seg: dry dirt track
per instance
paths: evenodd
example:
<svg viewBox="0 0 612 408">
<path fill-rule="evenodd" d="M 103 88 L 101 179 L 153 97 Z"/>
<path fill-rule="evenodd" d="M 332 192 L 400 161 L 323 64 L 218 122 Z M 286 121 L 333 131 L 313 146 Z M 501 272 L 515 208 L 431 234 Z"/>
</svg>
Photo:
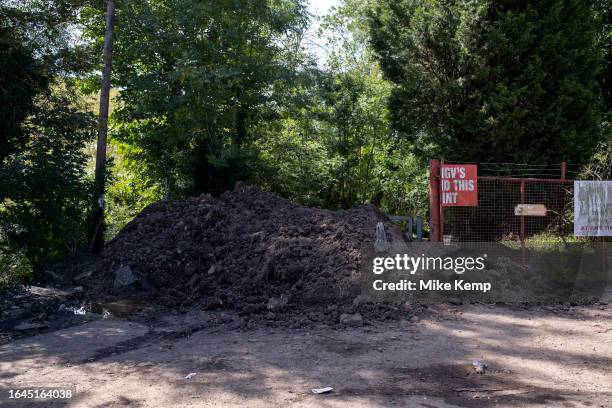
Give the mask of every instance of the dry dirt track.
<svg viewBox="0 0 612 408">
<path fill-rule="evenodd" d="M 76 384 L 78 396 L 67 405 L 77 407 L 210 407 L 239 406 L 260 407 L 280 406 L 303 407 L 458 407 L 484 406 L 507 407 L 612 407 L 612 306 L 575 307 L 566 312 L 535 309 L 529 311 L 487 306 L 441 306 L 409 321 L 395 322 L 370 322 L 361 328 L 320 327 L 298 330 L 264 327 L 247 331 L 232 329 L 231 315 L 200 313 L 165 317 L 155 328 L 123 320 L 108 319 L 20 340 L 0 347 L 0 384 L 10 387 L 41 386 Z M 484 359 L 490 368 L 484 376 L 471 373 L 470 364 L 474 358 Z M 332 386 L 336 392 L 323 395 L 312 395 L 310 388 Z M 21 403 L 7 406 L 53 406 L 57 405 Z M 220 318 L 228 323 L 209 325 L 211 318 Z M 185 380 L 184 376 L 192 371 L 198 373 L 192 380 Z M 188 326 L 197 330 L 190 334 L 183 329 Z"/>
</svg>

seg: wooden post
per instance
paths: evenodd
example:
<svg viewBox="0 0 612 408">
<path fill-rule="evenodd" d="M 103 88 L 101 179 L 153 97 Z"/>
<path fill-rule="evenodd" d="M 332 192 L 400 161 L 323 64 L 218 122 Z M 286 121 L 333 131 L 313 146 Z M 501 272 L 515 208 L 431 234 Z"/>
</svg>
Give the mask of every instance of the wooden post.
<svg viewBox="0 0 612 408">
<path fill-rule="evenodd" d="M 602 264 L 603 270 L 606 275 L 605 275 L 608 280 L 608 288 L 612 283 L 612 277 L 610 273 L 610 268 L 608 254 L 608 250 L 607 248 L 608 244 L 606 240 L 606 237 L 601 237 L 602 244 L 601 248 L 603 260 L 602 259 Z"/>
<path fill-rule="evenodd" d="M 109 104 L 111 81 L 112 59 L 113 36 L 115 16 L 115 0 L 107 0 L 106 23 L 103 57 L 104 65 L 102 73 L 102 78 L 99 109 L 99 125 L 96 158 L 94 190 L 92 217 L 91 224 L 90 249 L 93 253 L 99 251 L 104 246 L 104 209 L 105 205 L 104 196 L 106 173 L 106 143 L 108 128 Z"/>
<path fill-rule="evenodd" d="M 439 186 L 440 180 L 439 176 L 440 174 L 440 162 L 436 159 L 430 160 L 429 177 L 429 189 L 430 211 L 430 229 L 431 227 L 430 238 L 430 242 L 441 242 L 440 217 L 440 190 Z"/>
<path fill-rule="evenodd" d="M 440 166 L 438 172 L 438 176 L 437 181 L 438 179 L 439 201 L 439 242 L 444 242 L 444 222 L 445 224 L 444 215 L 444 209 L 442 204 L 443 202 L 442 198 L 443 192 L 441 186 L 441 182 L 442 178 L 441 173 L 441 166 L 445 164 L 444 159 L 440 160 Z"/>
<path fill-rule="evenodd" d="M 406 237 L 408 241 L 412 241 L 413 239 L 413 217 L 411 216 L 409 216 L 407 221 L 406 230 Z"/>
<path fill-rule="evenodd" d="M 525 219 L 524 215 L 520 215 L 520 227 L 519 236 L 521 248 L 521 259 L 524 264 L 525 260 Z M 520 188 L 520 203 L 525 205 L 525 181 L 521 179 Z"/>
<path fill-rule="evenodd" d="M 566 162 L 564 161 L 562 162 L 561 163 L 560 169 L 561 171 L 561 180 L 564 181 L 566 180 Z"/>
</svg>

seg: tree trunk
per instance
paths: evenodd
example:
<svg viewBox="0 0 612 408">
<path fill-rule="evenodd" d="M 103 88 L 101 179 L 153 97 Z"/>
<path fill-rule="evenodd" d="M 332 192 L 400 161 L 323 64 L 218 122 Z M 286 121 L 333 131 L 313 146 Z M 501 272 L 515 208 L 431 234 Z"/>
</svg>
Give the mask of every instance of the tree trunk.
<svg viewBox="0 0 612 408">
<path fill-rule="evenodd" d="M 99 110 L 99 123 L 95 173 L 95 179 L 90 238 L 90 248 L 92 252 L 96 252 L 103 248 L 104 242 L 104 206 L 105 208 L 104 196 L 106 172 L 106 143 L 108 128 L 109 102 L 111 83 L 112 57 L 113 36 L 115 15 L 115 0 L 107 0 L 106 23 L 105 38 L 103 56 L 104 65 L 102 73 L 102 79 Z"/>
</svg>

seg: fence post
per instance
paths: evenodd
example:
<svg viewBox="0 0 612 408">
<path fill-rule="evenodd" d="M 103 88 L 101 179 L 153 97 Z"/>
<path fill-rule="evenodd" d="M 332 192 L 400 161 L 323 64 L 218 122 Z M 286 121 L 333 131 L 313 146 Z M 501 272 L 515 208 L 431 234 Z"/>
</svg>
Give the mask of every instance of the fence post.
<svg viewBox="0 0 612 408">
<path fill-rule="evenodd" d="M 429 177 L 429 190 L 430 212 L 430 229 L 431 227 L 430 238 L 430 242 L 440 242 L 441 238 L 440 233 L 440 193 L 439 184 L 440 162 L 436 159 L 430 160 Z"/>
<path fill-rule="evenodd" d="M 406 232 L 406 236 L 409 242 L 413 240 L 413 220 L 412 216 L 409 216 L 407 221 Z"/>
<path fill-rule="evenodd" d="M 441 166 L 445 164 L 444 158 L 440 162 L 440 166 L 438 172 L 438 176 L 437 181 L 438 179 L 439 199 L 439 231 L 438 235 L 439 239 L 439 243 L 444 241 L 444 227 L 445 223 L 444 216 L 444 209 L 442 203 L 442 196 L 443 192 L 441 188 L 441 182 L 442 178 L 441 173 Z"/>
<path fill-rule="evenodd" d="M 561 180 L 564 181 L 565 181 L 566 177 L 566 162 L 564 161 L 562 162 L 561 163 L 561 169 L 560 167 L 561 173 Z"/>
<path fill-rule="evenodd" d="M 523 263 L 525 263 L 525 219 L 524 215 L 520 215 L 520 227 L 519 236 L 521 248 L 521 258 Z M 521 180 L 520 187 L 520 203 L 525 205 L 525 180 Z"/>
<path fill-rule="evenodd" d="M 416 238 L 418 242 L 421 242 L 423 237 L 422 230 L 423 221 L 421 216 L 417 216 L 416 219 Z"/>
</svg>

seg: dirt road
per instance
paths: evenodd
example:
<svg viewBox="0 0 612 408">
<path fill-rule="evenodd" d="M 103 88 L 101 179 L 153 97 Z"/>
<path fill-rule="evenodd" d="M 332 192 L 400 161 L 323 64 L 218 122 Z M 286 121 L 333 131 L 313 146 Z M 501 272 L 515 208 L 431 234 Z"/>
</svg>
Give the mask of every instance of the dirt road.
<svg viewBox="0 0 612 408">
<path fill-rule="evenodd" d="M 62 330 L 23 339 L 0 347 L 0 383 L 5 387 L 76 385 L 77 395 L 66 405 L 72 407 L 210 407 L 234 406 L 351 407 L 403 406 L 416 407 L 524 407 L 539 406 L 562 407 L 612 407 L 612 306 L 577 307 L 566 310 L 532 309 L 528 311 L 479 305 L 475 306 L 440 306 L 408 321 L 373 321 L 360 328 L 316 326 L 306 329 L 260 327 L 253 330 L 235 329 L 236 316 L 220 312 L 200 312 L 163 316 L 151 325 L 116 319 L 100 320 Z M 475 374 L 470 366 L 473 359 L 483 359 L 489 367 L 484 375 Z M 334 387 L 332 394 L 314 395 L 309 390 L 327 386 Z M 20 402 L 7 406 L 63 406 Z M 193 372 L 197 375 L 188 380 L 183 377 Z"/>
</svg>

